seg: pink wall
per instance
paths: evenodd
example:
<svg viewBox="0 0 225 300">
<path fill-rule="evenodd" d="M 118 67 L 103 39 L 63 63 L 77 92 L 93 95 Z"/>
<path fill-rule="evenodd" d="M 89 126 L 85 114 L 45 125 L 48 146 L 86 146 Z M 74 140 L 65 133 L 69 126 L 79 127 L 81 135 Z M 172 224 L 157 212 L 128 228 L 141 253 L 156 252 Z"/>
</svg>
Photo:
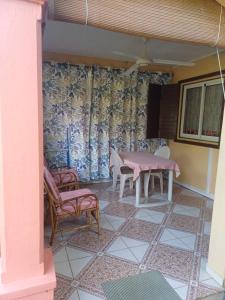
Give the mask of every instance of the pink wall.
<svg viewBox="0 0 225 300">
<path fill-rule="evenodd" d="M 1 0 L 0 21 L 0 35 L 1 39 L 0 50 L 0 63 L 1 67 L 0 78 L 0 205 L 1 264 L 0 269 L 0 299 L 2 292 L 5 296 L 4 284 L 11 284 L 16 281 L 45 276 L 46 281 L 45 256 L 51 261 L 51 255 L 45 253 L 43 242 L 43 172 L 42 168 L 43 162 L 42 119 L 41 72 L 41 1 L 10 0 Z M 51 275 L 51 288 L 55 281 L 54 268 L 49 268 Z"/>
</svg>

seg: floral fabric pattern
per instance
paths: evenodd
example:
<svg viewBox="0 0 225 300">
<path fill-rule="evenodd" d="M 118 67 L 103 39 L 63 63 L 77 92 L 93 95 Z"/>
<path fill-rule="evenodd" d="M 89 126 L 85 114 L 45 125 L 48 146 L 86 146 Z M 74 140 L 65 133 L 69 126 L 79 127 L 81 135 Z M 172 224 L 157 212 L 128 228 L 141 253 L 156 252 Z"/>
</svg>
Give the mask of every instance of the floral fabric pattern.
<svg viewBox="0 0 225 300">
<path fill-rule="evenodd" d="M 65 166 L 74 167 L 78 172 L 81 179 L 87 181 L 93 180 L 106 179 L 110 177 L 109 164 L 109 150 L 111 146 L 119 151 L 149 151 L 153 152 L 161 145 L 167 144 L 164 139 L 146 140 L 146 119 L 147 121 L 146 109 L 148 97 L 148 89 L 149 83 L 166 84 L 170 79 L 169 74 L 145 73 L 137 72 L 128 77 L 124 77 L 122 69 L 103 68 L 98 66 L 73 65 L 65 63 L 59 63 L 50 61 L 43 64 L 43 86 L 44 108 L 44 132 L 45 154 L 47 160 L 50 166 L 55 167 L 60 167 Z"/>
</svg>

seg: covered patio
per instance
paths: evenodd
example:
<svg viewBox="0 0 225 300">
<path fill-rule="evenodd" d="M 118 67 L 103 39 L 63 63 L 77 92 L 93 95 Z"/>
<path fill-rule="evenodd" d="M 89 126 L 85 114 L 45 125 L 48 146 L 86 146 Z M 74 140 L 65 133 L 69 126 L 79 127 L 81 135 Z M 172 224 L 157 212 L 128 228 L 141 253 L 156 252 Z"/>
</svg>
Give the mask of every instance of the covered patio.
<svg viewBox="0 0 225 300">
<path fill-rule="evenodd" d="M 151 271 L 159 271 L 181 299 L 197 299 L 223 291 L 225 275 L 225 244 L 222 233 L 225 228 L 224 176 L 225 160 L 225 135 L 223 114 L 225 57 L 224 52 L 224 12 L 223 1 L 177 1 L 170 6 L 168 0 L 157 5 L 155 0 L 145 4 L 138 1 L 128 15 L 131 3 L 117 1 L 114 7 L 107 1 L 74 2 L 70 8 L 62 1 L 22 0 L 2 0 L 0 12 L 0 30 L 2 41 L 0 48 L 1 65 L 0 116 L 0 299 L 47 299 L 92 300 L 107 299 L 101 286 L 105 282 Z M 43 175 L 44 155 L 50 168 L 66 166 L 75 170 L 81 186 L 96 195 L 100 205 L 100 236 L 93 229 L 73 230 L 63 234 L 62 229 L 69 225 L 78 226 L 85 220 L 73 218 L 61 224 L 61 231 L 55 237 L 52 247 L 48 246 L 51 232 L 50 216 L 45 208 Z M 63 51 L 53 52 L 54 33 L 70 29 L 86 36 L 103 35 L 123 34 L 117 39 L 122 43 L 122 37 L 128 39 L 144 37 L 144 49 L 148 38 L 160 48 L 173 42 L 195 54 L 196 61 L 192 58 L 176 61 L 184 65 L 168 65 L 164 58 L 157 58 L 166 65 L 158 65 L 151 56 L 144 68 L 132 70 L 137 60 L 113 59 L 112 52 L 110 58 L 98 57 L 91 53 L 84 55 L 64 51 L 66 47 L 66 38 L 62 44 Z M 110 147 L 120 152 L 146 152 L 154 154 L 157 149 L 166 145 L 171 149 L 170 161 L 176 162 L 178 167 L 170 169 L 181 173 L 168 190 L 168 173 L 164 172 L 163 194 L 157 182 L 148 207 L 139 207 L 135 189 L 127 185 L 121 197 L 118 186 L 113 190 L 110 166 Z M 165 106 L 165 99 L 174 100 L 176 92 L 171 93 L 162 89 L 170 84 L 178 85 L 184 92 L 177 97 L 180 105 Z M 150 102 L 149 89 L 153 85 L 160 86 L 160 107 L 153 106 L 147 111 Z M 157 130 L 153 133 L 149 124 L 158 108 Z M 213 95 L 222 99 L 216 110 L 209 105 Z M 169 15 L 164 13 L 162 7 L 174 13 L 174 23 L 168 27 Z M 201 92 L 198 117 L 194 101 Z M 171 113 L 170 123 L 166 123 L 168 115 L 166 111 Z M 210 117 L 213 112 L 218 118 L 219 122 Z M 62 33 L 54 36 L 64 38 Z M 145 192 L 141 187 L 139 196 Z M 151 27 L 145 22 L 152 21 Z M 99 33 L 97 28 L 106 32 Z"/>
</svg>

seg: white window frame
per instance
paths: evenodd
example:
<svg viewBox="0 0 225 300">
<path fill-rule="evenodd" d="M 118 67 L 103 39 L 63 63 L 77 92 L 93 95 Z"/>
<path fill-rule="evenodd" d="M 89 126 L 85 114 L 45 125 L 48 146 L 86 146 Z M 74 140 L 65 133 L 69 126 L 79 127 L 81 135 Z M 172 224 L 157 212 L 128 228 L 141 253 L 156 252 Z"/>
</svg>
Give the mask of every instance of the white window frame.
<svg viewBox="0 0 225 300">
<path fill-rule="evenodd" d="M 219 142 L 219 137 L 202 135 L 201 132 L 202 132 L 203 120 L 205 98 L 205 95 L 206 87 L 212 85 L 221 84 L 221 79 L 214 79 L 210 80 L 202 81 L 201 82 L 189 84 L 185 84 L 183 87 L 183 96 L 182 103 L 181 118 L 180 137 L 188 139 L 213 142 Z M 185 111 L 186 105 L 187 90 L 196 87 L 201 87 L 202 89 L 201 93 L 200 112 L 198 128 L 198 134 L 194 135 L 195 134 L 188 134 L 183 132 L 184 126 Z"/>
</svg>

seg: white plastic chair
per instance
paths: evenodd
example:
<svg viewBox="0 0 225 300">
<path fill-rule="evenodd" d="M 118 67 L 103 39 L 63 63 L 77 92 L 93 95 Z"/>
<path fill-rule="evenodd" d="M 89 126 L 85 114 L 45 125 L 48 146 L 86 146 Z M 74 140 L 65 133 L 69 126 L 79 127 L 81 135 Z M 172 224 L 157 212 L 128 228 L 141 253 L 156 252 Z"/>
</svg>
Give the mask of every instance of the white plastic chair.
<svg viewBox="0 0 225 300">
<path fill-rule="evenodd" d="M 154 190 L 155 186 L 154 180 L 156 176 L 157 177 L 158 177 L 160 181 L 160 186 L 161 194 L 163 194 L 163 173 L 162 171 L 158 171 L 154 172 L 154 170 L 150 172 L 151 185 L 151 189 Z M 170 157 L 170 150 L 168 146 L 163 146 L 161 147 L 155 151 L 154 155 L 167 159 L 171 158 Z"/>
<path fill-rule="evenodd" d="M 120 195 L 119 193 L 120 198 L 122 198 L 124 190 L 126 180 L 129 179 L 130 187 L 131 190 L 133 187 L 133 170 L 128 167 L 129 166 L 124 165 L 124 164 L 121 158 L 117 152 L 113 149 L 111 147 L 110 151 L 111 153 L 111 157 L 110 157 L 113 175 L 113 189 L 115 192 L 118 178 L 119 175 L 120 177 Z"/>
</svg>

